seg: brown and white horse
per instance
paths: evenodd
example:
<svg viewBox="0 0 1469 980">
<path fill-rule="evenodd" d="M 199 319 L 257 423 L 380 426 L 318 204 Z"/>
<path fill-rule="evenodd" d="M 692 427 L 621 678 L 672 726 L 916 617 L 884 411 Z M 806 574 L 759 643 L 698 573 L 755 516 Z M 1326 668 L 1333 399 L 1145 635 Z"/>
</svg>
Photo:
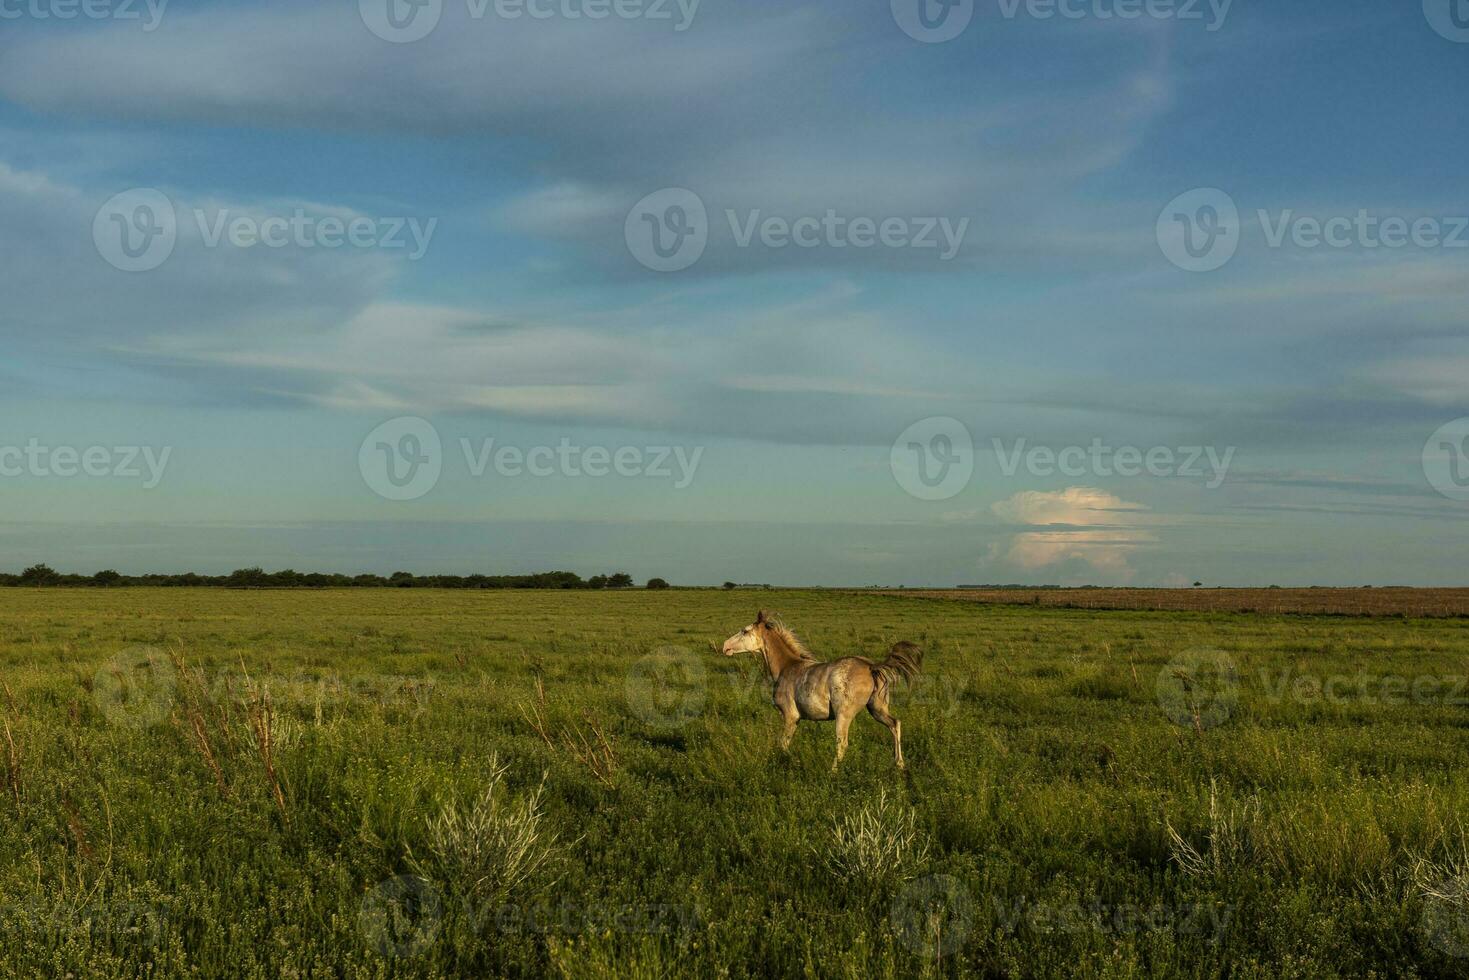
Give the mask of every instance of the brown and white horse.
<svg viewBox="0 0 1469 980">
<path fill-rule="evenodd" d="M 772 697 L 785 722 L 781 749 L 788 750 L 799 720 L 836 721 L 837 748 L 833 771 L 846 753 L 850 722 L 864 708 L 892 733 L 896 765 L 904 769 L 901 745 L 901 723 L 888 712 L 888 697 L 892 681 L 899 678 L 909 681 L 921 671 L 922 650 L 910 642 L 900 641 L 892 647 L 887 658 L 879 664 L 862 657 L 849 657 L 827 662 L 818 661 L 786 627 L 761 610 L 755 622 L 728 638 L 722 647 L 725 656 L 749 652 L 760 656 L 773 683 Z"/>
</svg>

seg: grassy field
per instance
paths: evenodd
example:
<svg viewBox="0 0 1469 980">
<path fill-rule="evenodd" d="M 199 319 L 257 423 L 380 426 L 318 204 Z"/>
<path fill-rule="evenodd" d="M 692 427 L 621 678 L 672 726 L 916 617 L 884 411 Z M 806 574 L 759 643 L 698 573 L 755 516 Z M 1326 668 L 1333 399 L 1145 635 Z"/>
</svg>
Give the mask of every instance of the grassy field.
<svg viewBox="0 0 1469 980">
<path fill-rule="evenodd" d="M 95 590 L 6 590 L 0 598 L 0 976 L 658 976 L 1449 977 L 1469 974 L 1469 622 L 1450 619 L 1360 619 L 1220 613 L 1063 610 L 838 593 Z M 896 698 L 909 772 L 895 771 L 885 730 L 861 716 L 844 767 L 833 775 L 831 726 L 802 723 L 789 757 L 777 750 L 779 722 L 754 663 L 718 657 L 710 646 L 753 619 L 758 601 L 779 612 L 819 655 L 880 654 L 896 639 L 917 640 L 928 652 L 921 684 Z"/>
</svg>

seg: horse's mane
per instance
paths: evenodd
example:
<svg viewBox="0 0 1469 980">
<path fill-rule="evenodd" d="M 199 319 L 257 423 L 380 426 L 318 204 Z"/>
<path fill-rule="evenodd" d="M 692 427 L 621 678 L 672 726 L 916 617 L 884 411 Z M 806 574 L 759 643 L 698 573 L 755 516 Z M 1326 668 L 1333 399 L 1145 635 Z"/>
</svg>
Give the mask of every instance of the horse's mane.
<svg viewBox="0 0 1469 980">
<path fill-rule="evenodd" d="M 802 661 L 817 661 L 816 656 L 809 651 L 795 634 L 779 620 L 767 619 L 765 625 L 772 632 Z"/>
</svg>

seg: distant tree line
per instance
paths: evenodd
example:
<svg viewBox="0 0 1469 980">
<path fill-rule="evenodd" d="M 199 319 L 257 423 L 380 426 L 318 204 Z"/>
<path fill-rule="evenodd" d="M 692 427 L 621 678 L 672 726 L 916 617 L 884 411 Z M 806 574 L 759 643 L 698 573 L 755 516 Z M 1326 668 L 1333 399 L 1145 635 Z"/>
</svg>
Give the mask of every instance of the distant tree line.
<svg viewBox="0 0 1469 980">
<path fill-rule="evenodd" d="M 227 575 L 173 574 L 124 575 L 111 568 L 89 575 L 59 573 L 46 564 L 36 564 L 18 574 L 0 573 L 0 586 L 18 587 L 31 586 L 110 587 L 138 586 L 254 588 L 318 588 L 385 587 L 459 589 L 625 589 L 635 586 L 633 578 L 623 571 L 584 579 L 574 572 L 556 571 L 517 575 L 419 575 L 401 570 L 389 576 L 369 574 L 304 573 L 289 569 L 269 573 L 258 567 L 239 569 Z M 669 589 L 669 582 L 655 577 L 646 586 L 651 589 Z"/>
</svg>

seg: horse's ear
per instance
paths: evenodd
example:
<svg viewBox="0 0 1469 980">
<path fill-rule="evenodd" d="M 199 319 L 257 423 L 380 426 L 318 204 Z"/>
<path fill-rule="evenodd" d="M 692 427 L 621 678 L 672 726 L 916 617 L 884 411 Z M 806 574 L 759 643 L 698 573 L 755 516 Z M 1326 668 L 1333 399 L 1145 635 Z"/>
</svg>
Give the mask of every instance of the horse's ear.
<svg viewBox="0 0 1469 980">
<path fill-rule="evenodd" d="M 768 618 L 766 611 L 762 609 L 758 611 L 757 617 L 755 621 L 756 625 L 762 625 L 766 623 Z"/>
</svg>

